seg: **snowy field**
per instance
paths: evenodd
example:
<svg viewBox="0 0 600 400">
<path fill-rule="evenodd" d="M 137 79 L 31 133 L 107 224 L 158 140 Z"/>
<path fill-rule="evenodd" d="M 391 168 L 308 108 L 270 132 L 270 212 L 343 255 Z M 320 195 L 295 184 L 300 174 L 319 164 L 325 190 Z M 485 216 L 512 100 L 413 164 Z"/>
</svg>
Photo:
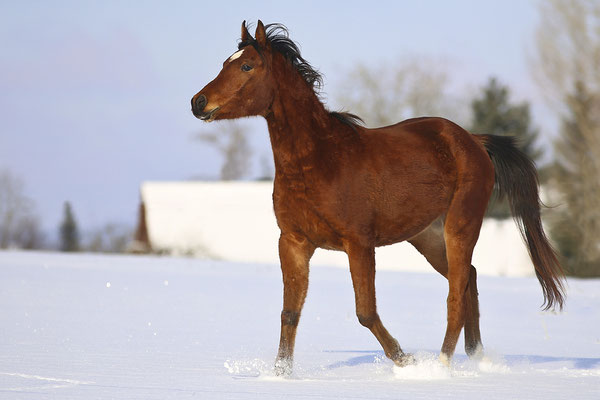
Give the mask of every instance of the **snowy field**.
<svg viewBox="0 0 600 400">
<path fill-rule="evenodd" d="M 480 277 L 479 283 L 485 360 L 475 362 L 465 358 L 462 339 L 450 370 L 436 361 L 445 328 L 446 281 L 436 274 L 392 271 L 380 271 L 377 276 L 379 310 L 384 323 L 406 351 L 414 352 L 419 363 L 399 370 L 386 358 L 372 335 L 355 320 L 350 274 L 342 268 L 315 267 L 311 272 L 311 283 L 297 338 L 295 370 L 291 378 L 275 378 L 271 372 L 278 344 L 282 285 L 278 266 L 169 258 L 0 252 L 0 399 L 294 399 L 600 399 L 600 280 L 570 280 L 566 310 L 562 313 L 540 312 L 541 291 L 535 278 Z"/>
</svg>

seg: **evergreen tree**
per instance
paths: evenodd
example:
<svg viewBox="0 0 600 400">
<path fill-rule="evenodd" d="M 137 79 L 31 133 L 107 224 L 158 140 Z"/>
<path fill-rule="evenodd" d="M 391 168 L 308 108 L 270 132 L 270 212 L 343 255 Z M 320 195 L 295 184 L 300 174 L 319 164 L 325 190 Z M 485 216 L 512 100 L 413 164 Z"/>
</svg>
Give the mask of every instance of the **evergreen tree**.
<svg viewBox="0 0 600 400">
<path fill-rule="evenodd" d="M 600 161 L 600 141 L 596 132 L 600 132 L 600 118 L 597 112 L 600 108 L 600 98 L 590 94 L 582 83 L 577 83 L 574 95 L 567 100 L 569 115 L 562 119 L 561 135 L 555 143 L 557 159 L 553 168 L 553 180 L 562 200 L 551 229 L 552 236 L 565 260 L 567 274 L 585 277 L 600 276 Z"/>
<path fill-rule="evenodd" d="M 532 122 L 529 104 L 525 102 L 518 104 L 509 103 L 510 92 L 508 87 L 499 83 L 496 78 L 490 78 L 486 86 L 482 88 L 481 96 L 473 100 L 471 104 L 472 112 L 472 122 L 469 129 L 471 133 L 507 136 L 513 136 L 517 138 L 519 148 L 530 158 L 535 161 L 541 156 L 541 151 L 534 145 L 539 131 L 532 126 Z M 506 200 L 500 201 L 492 200 L 486 216 L 501 219 L 511 217 L 510 209 Z"/>
<path fill-rule="evenodd" d="M 472 133 L 488 134 L 506 136 L 515 136 L 519 142 L 519 148 L 529 157 L 536 162 L 542 154 L 540 149 L 536 147 L 535 142 L 539 131 L 532 126 L 532 122 L 529 103 L 513 104 L 509 103 L 510 92 L 508 87 L 499 83 L 496 78 L 490 78 L 487 85 L 482 88 L 481 97 L 473 100 L 471 104 L 473 115 L 473 119 L 470 129 Z"/>
<path fill-rule="evenodd" d="M 79 234 L 77 225 L 72 209 L 70 202 L 65 202 L 64 209 L 63 220 L 60 227 L 60 250 L 66 252 L 73 252 L 79 250 Z"/>
</svg>

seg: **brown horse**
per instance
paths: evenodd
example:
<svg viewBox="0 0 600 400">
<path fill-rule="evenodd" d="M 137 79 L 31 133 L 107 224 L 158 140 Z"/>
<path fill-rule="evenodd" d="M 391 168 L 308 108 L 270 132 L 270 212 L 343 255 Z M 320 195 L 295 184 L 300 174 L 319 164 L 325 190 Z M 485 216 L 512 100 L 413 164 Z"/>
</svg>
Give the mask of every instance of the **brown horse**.
<svg viewBox="0 0 600 400">
<path fill-rule="evenodd" d="M 412 361 L 382 324 L 377 312 L 375 290 L 375 248 L 407 240 L 448 280 L 447 327 L 439 359 L 449 364 L 461 331 L 464 326 L 466 353 L 472 356 L 481 352 L 476 271 L 470 261 L 493 188 L 508 198 L 526 244 L 543 291 L 546 309 L 557 305 L 562 308 L 564 297 L 562 268 L 541 226 L 537 174 L 533 163 L 516 148 L 511 138 L 471 134 L 452 122 L 441 118 L 417 118 L 377 129 L 366 129 L 359 118 L 351 114 L 327 111 L 317 93 L 322 77 L 304 60 L 283 26 L 276 24 L 265 26 L 259 21 L 253 39 L 244 21 L 238 50 L 224 62 L 222 72 L 191 99 L 193 115 L 204 121 L 262 115 L 267 120 L 276 169 L 273 194 L 274 210 L 280 230 L 279 251 L 284 287 L 280 342 L 276 365 L 277 374 L 290 374 L 297 327 L 308 287 L 309 261 L 316 247 L 347 252 L 355 294 L 356 312 L 360 324 L 370 329 L 384 349 L 386 356 L 401 366 Z"/>
</svg>

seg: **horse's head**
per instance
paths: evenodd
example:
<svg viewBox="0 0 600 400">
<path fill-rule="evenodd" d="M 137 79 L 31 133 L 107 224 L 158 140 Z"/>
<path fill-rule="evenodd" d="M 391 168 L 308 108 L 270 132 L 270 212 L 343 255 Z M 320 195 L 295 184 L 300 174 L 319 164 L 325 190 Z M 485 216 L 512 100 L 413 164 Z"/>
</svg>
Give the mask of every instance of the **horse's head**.
<svg viewBox="0 0 600 400">
<path fill-rule="evenodd" d="M 254 39 L 248 32 L 245 21 L 242 25 L 242 30 L 240 48 L 223 63 L 223 68 L 216 78 L 208 84 L 191 99 L 192 113 L 198 118 L 207 121 L 222 119 L 232 119 L 250 116 L 265 115 L 272 101 L 274 90 L 274 84 L 270 76 L 271 62 L 269 45 L 264 25 L 259 20 L 256 30 Z"/>
</svg>

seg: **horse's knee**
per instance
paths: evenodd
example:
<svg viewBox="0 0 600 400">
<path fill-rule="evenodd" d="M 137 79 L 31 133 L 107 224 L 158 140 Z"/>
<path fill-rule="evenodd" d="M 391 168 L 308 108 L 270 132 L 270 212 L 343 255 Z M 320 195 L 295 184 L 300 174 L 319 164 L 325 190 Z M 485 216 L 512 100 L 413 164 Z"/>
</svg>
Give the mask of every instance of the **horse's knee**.
<svg viewBox="0 0 600 400">
<path fill-rule="evenodd" d="M 298 326 L 299 318 L 300 314 L 297 312 L 284 310 L 281 314 L 281 319 L 282 325 Z"/>
<path fill-rule="evenodd" d="M 460 294 L 456 294 L 452 293 L 448 295 L 447 300 L 447 306 L 449 310 L 459 309 L 463 307 L 464 303 L 464 296 Z"/>
<path fill-rule="evenodd" d="M 365 315 L 357 313 L 358 320 L 361 325 L 367 328 L 371 329 L 379 318 L 377 314 L 371 314 Z"/>
</svg>

